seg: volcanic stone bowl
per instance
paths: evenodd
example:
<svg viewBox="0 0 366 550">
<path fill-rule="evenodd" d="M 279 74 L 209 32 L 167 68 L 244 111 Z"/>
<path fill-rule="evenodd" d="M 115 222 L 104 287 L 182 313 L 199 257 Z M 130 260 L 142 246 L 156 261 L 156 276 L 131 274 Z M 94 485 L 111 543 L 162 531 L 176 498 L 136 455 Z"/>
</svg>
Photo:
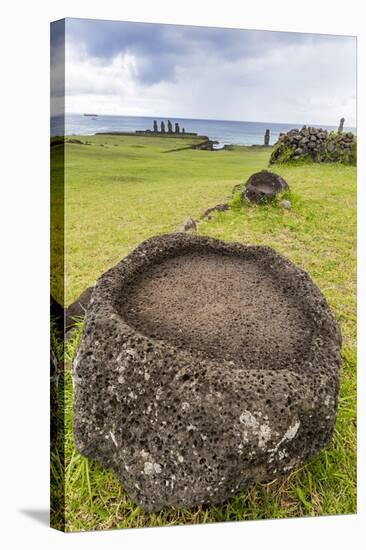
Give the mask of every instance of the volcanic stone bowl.
<svg viewBox="0 0 366 550">
<path fill-rule="evenodd" d="M 241 196 L 241 201 L 248 201 L 256 203 L 264 203 L 272 201 L 277 194 L 285 190 L 289 189 L 287 182 L 279 175 L 263 169 L 262 171 L 252 174 L 247 181 Z"/>
<path fill-rule="evenodd" d="M 157 511 L 165 506 L 188 507 L 205 503 L 221 503 L 234 493 L 257 482 L 268 481 L 288 473 L 321 450 L 330 440 L 336 416 L 341 337 L 336 323 L 322 294 L 305 273 L 268 247 L 227 244 L 214 239 L 181 234 L 150 238 L 99 279 L 93 292 L 80 343 L 73 364 L 74 396 L 74 438 L 80 453 L 112 469 L 133 501 L 149 511 Z"/>
</svg>

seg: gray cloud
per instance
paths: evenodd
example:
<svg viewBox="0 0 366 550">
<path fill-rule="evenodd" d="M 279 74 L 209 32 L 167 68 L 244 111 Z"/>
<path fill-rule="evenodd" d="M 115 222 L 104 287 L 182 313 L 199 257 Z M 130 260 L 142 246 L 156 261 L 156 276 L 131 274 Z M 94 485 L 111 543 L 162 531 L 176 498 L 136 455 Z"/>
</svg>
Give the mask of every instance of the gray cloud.
<svg viewBox="0 0 366 550">
<path fill-rule="evenodd" d="M 83 101 L 89 103 L 98 96 L 94 110 L 108 108 L 108 112 L 133 113 L 214 118 L 251 119 L 274 121 L 286 118 L 286 111 L 293 120 L 315 122 L 319 119 L 338 117 L 345 111 L 345 116 L 354 118 L 355 102 L 351 97 L 355 95 L 356 58 L 356 42 L 354 37 L 230 29 L 125 22 L 67 19 L 67 43 L 76 56 L 70 63 L 72 76 L 67 95 L 75 97 L 74 108 Z"/>
<path fill-rule="evenodd" d="M 87 55 L 107 61 L 118 54 L 128 52 L 136 55 L 140 61 L 136 76 L 140 82 L 149 84 L 166 80 L 174 80 L 176 67 L 198 54 L 210 57 L 215 56 L 217 60 L 234 61 L 238 59 L 253 59 L 262 57 L 275 50 L 286 47 L 297 46 L 304 44 L 319 44 L 340 38 L 324 35 L 317 35 L 281 32 L 243 30 L 159 24 L 67 19 L 67 34 L 69 42 L 83 44 Z"/>
</svg>

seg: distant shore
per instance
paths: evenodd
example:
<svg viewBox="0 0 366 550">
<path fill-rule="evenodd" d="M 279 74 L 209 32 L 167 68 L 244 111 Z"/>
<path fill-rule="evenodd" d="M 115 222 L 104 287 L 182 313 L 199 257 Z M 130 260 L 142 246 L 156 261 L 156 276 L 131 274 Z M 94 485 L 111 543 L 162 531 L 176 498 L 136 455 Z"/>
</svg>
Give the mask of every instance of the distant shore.
<svg viewBox="0 0 366 550">
<path fill-rule="evenodd" d="M 208 136 L 215 141 L 219 141 L 220 146 L 229 145 L 263 145 L 265 131 L 270 130 L 270 146 L 276 142 L 280 133 L 284 133 L 294 128 L 302 129 L 303 124 L 285 123 L 277 123 L 209 120 L 174 118 L 169 118 L 174 125 L 178 121 L 181 131 L 184 127 L 186 133 L 195 133 L 199 136 Z M 66 114 L 66 117 L 52 117 L 51 122 L 51 135 L 91 135 L 98 133 L 123 132 L 131 132 L 153 130 L 153 124 L 156 119 L 159 131 L 163 120 L 167 129 L 167 118 L 156 117 L 111 116 L 99 115 L 95 117 L 83 116 L 83 114 Z M 323 129 L 336 130 L 338 126 L 329 126 L 323 125 Z M 347 127 L 346 120 L 344 131 L 351 131 L 355 134 L 355 129 Z M 306 121 L 306 125 L 318 126 L 311 121 Z"/>
<path fill-rule="evenodd" d="M 171 151 L 178 151 L 186 149 L 197 149 L 213 151 L 219 151 L 223 150 L 232 151 L 242 148 L 247 149 L 265 149 L 269 150 L 273 148 L 273 145 L 255 144 L 248 145 L 228 144 L 222 144 L 218 141 L 212 140 L 207 136 L 187 133 L 183 134 L 138 131 L 136 132 L 124 132 L 113 131 L 109 132 L 97 132 L 92 136 L 99 137 L 117 137 L 140 138 L 147 138 L 164 139 L 175 141 L 191 142 L 189 145 L 184 145 L 180 147 L 172 149 Z M 90 145 L 89 139 L 90 135 L 73 135 L 52 136 L 50 142 L 50 147 L 55 147 L 67 143 L 79 145 Z M 195 143 L 191 143 L 194 138 Z M 85 141 L 81 141 L 84 137 Z"/>
</svg>

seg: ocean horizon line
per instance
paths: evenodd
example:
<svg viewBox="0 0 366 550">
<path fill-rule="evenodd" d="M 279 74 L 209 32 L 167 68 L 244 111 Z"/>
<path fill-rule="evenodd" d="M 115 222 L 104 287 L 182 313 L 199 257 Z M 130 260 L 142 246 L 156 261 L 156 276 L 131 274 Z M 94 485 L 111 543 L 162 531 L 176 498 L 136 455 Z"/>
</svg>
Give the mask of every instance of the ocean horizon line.
<svg viewBox="0 0 366 550">
<path fill-rule="evenodd" d="M 267 130 L 271 131 L 269 144 L 275 144 L 281 133 L 285 133 L 295 128 L 300 129 L 304 126 L 311 126 L 332 132 L 337 130 L 338 125 L 307 124 L 286 122 L 278 123 L 255 121 L 239 121 L 174 117 L 123 115 L 103 115 L 86 111 L 82 113 L 73 113 L 67 112 L 63 115 L 54 116 L 51 120 L 51 135 L 92 135 L 97 133 L 132 132 L 148 130 L 152 131 L 154 122 L 156 119 L 160 131 L 168 128 L 168 120 L 175 126 L 173 134 L 183 132 L 204 135 L 217 142 L 220 147 L 231 144 L 242 145 L 259 145 L 264 143 L 264 136 Z M 343 130 L 356 133 L 355 128 L 347 126 Z"/>
<path fill-rule="evenodd" d="M 295 122 L 289 121 L 283 122 L 263 120 L 250 120 L 228 119 L 204 118 L 187 117 L 168 115 L 132 115 L 112 114 L 108 114 L 93 112 L 93 116 L 102 117 L 134 118 L 168 120 L 190 120 L 194 121 L 235 123 L 256 124 L 262 124 L 281 125 L 288 126 L 292 124 L 296 127 L 301 126 L 307 126 L 322 127 L 320 126 L 338 128 L 339 121 L 335 124 L 315 122 Z M 65 111 L 65 116 L 84 116 L 89 114 L 89 111 L 77 112 Z M 346 127 L 356 129 L 358 125 L 350 124 Z M 60 114 L 55 116 L 61 116 Z"/>
</svg>

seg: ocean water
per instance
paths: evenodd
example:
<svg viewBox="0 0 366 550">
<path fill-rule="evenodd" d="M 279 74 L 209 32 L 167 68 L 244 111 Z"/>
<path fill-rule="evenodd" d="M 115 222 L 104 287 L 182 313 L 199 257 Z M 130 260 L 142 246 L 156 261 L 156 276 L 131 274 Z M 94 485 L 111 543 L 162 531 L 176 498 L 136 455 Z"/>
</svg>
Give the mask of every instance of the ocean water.
<svg viewBox="0 0 366 550">
<path fill-rule="evenodd" d="M 277 140 L 279 133 L 288 131 L 293 128 L 301 128 L 305 123 L 294 124 L 290 123 L 270 123 L 262 122 L 209 120 L 176 118 L 170 117 L 172 123 L 178 122 L 181 128 L 185 128 L 186 132 L 194 132 L 208 137 L 219 142 L 220 146 L 227 144 L 249 145 L 258 144 L 263 144 L 265 130 L 270 129 L 270 145 L 274 144 Z M 122 116 L 100 115 L 95 117 L 85 116 L 81 114 L 66 114 L 65 123 L 65 135 L 92 135 L 98 132 L 121 131 L 125 132 L 140 130 L 152 129 L 154 117 L 142 117 Z M 51 117 L 51 135 L 62 135 L 62 117 Z M 336 130 L 338 126 L 324 126 L 311 123 L 306 124 L 330 130 Z M 160 123 L 163 119 L 166 127 L 167 118 L 156 117 L 160 130 Z M 345 127 L 345 131 L 351 131 L 355 133 L 355 128 Z"/>
</svg>

